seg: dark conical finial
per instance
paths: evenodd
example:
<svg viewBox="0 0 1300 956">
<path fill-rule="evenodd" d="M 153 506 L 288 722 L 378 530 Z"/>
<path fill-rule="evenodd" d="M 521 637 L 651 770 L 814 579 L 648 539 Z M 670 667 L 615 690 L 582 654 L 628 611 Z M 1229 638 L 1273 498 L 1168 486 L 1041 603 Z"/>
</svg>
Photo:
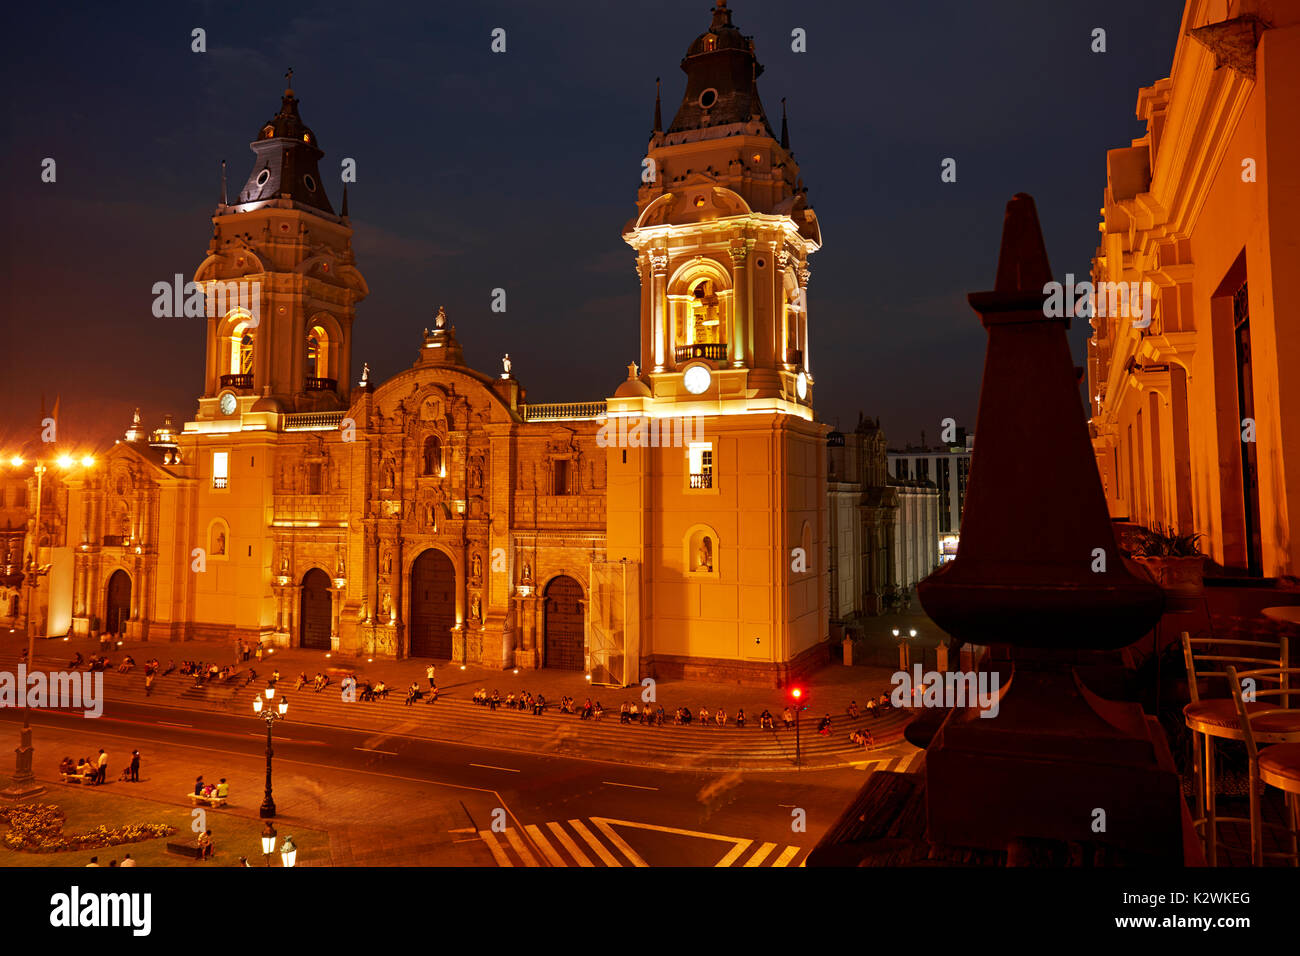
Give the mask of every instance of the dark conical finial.
<svg viewBox="0 0 1300 956">
<path fill-rule="evenodd" d="M 782 105 L 782 123 L 780 143 L 783 149 L 789 150 L 789 139 L 788 126 L 786 114 L 786 99 L 784 96 L 781 101 Z"/>
<path fill-rule="evenodd" d="M 292 83 L 293 70 L 290 66 L 287 70 L 285 75 L 286 79 L 286 95 L 293 96 Z"/>
<path fill-rule="evenodd" d="M 1008 202 L 1005 213 L 995 288 L 999 292 L 1024 292 L 1041 293 L 1045 284 L 1053 280 L 1034 200 L 1029 194 L 1018 193 Z"/>
<path fill-rule="evenodd" d="M 349 216 L 348 195 L 347 185 L 345 184 L 343 188 L 343 193 L 341 211 L 341 216 L 345 218 Z"/>
<path fill-rule="evenodd" d="M 228 205 L 226 173 L 226 162 L 223 158 L 221 162 L 221 205 Z"/>
<path fill-rule="evenodd" d="M 660 78 L 656 77 L 656 95 L 654 121 L 654 132 L 662 132 L 661 104 L 660 94 L 661 90 L 661 85 Z"/>
</svg>

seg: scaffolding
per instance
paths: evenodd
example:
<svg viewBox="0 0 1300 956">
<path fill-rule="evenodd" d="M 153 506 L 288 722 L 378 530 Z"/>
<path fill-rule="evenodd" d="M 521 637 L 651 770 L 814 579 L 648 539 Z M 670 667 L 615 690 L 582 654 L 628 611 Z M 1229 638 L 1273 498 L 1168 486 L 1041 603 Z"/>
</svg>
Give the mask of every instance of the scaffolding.
<svg viewBox="0 0 1300 956">
<path fill-rule="evenodd" d="M 594 685 L 618 687 L 627 687 L 640 683 L 639 665 L 641 653 L 640 562 L 622 560 L 617 562 L 593 562 L 590 567 L 591 597 L 587 642 L 589 651 L 588 672 Z"/>
</svg>

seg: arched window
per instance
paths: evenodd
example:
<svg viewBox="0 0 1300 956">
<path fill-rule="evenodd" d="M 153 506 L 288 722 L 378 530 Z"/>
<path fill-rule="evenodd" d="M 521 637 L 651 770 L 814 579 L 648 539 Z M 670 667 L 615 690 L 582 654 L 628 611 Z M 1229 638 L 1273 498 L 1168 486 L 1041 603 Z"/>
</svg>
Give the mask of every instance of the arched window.
<svg viewBox="0 0 1300 956">
<path fill-rule="evenodd" d="M 330 379 L 330 364 L 329 335 L 321 325 L 314 325 L 309 330 L 306 341 L 306 352 L 305 377 L 310 380 Z"/>
<path fill-rule="evenodd" d="M 721 336 L 719 299 L 711 279 L 705 278 L 698 281 L 692 288 L 692 302 L 690 308 L 690 319 L 691 341 L 695 344 L 721 342 Z"/>
<path fill-rule="evenodd" d="M 437 435 L 429 435 L 425 439 L 423 447 L 423 474 L 427 476 L 442 476 L 442 447 L 440 439 Z"/>
</svg>

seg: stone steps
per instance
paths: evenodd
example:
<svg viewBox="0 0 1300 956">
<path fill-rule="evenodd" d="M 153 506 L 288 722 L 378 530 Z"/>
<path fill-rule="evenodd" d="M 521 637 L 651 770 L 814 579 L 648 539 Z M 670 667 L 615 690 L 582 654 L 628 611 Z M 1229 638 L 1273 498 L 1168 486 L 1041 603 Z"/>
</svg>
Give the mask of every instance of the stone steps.
<svg viewBox="0 0 1300 956">
<path fill-rule="evenodd" d="M 471 687 L 457 686 L 430 705 L 427 698 L 411 706 L 404 705 L 405 692 L 393 689 L 385 701 L 344 702 L 337 681 L 318 694 L 309 685 L 295 692 L 290 681 L 281 680 L 277 696 L 289 700 L 289 723 L 312 724 L 512 750 L 679 767 L 780 769 L 794 764 L 795 736 L 793 729 L 759 730 L 754 713 L 745 727 L 620 724 L 617 712 L 608 710 L 600 722 L 560 713 L 554 704 L 541 716 L 500 707 L 495 712 L 470 700 Z M 151 697 L 145 698 L 143 671 L 139 665 L 128 676 L 110 670 L 104 674 L 106 699 L 253 718 L 252 700 L 265 689 L 262 681 L 242 687 L 237 681 L 194 688 L 192 678 L 174 673 L 156 680 Z M 847 741 L 851 729 L 871 729 L 877 749 L 899 741 L 912 713 L 892 710 L 877 718 L 833 719 L 834 732 L 828 737 L 816 734 L 816 718 L 803 714 L 800 745 L 802 761 L 809 765 L 843 765 L 866 758 L 863 750 Z M 37 666 L 60 670 L 68 662 L 37 654 Z M 16 656 L 0 663 L 12 670 L 17 664 Z"/>
</svg>

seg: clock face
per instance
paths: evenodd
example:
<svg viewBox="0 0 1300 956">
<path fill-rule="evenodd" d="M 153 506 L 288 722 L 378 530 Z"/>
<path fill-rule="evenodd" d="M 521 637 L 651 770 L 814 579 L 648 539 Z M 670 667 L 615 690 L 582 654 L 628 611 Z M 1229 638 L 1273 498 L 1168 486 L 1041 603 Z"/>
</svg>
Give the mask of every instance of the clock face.
<svg viewBox="0 0 1300 956">
<path fill-rule="evenodd" d="M 796 389 L 797 395 L 800 400 L 806 399 L 807 395 L 807 377 L 804 372 L 800 372 L 797 377 L 796 382 Z"/>
<path fill-rule="evenodd" d="M 233 393 L 227 392 L 221 396 L 219 405 L 221 413 L 225 415 L 230 415 L 234 413 L 237 405 L 236 399 Z"/>
<path fill-rule="evenodd" d="M 686 369 L 683 379 L 685 389 L 692 394 L 700 394 L 707 390 L 711 383 L 711 374 L 708 368 L 702 365 L 694 365 Z"/>
</svg>

